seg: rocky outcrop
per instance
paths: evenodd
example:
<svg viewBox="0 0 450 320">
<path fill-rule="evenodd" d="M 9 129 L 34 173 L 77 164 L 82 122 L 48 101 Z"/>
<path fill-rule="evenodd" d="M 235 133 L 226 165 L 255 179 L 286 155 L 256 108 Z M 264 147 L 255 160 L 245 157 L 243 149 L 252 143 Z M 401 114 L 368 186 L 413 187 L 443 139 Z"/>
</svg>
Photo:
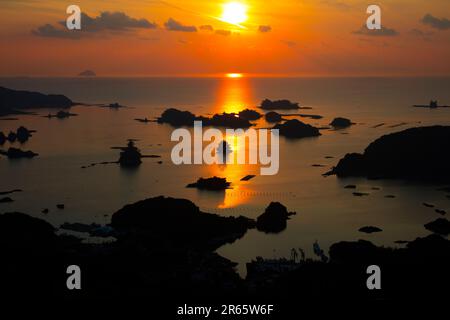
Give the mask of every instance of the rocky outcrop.
<svg viewBox="0 0 450 320">
<path fill-rule="evenodd" d="M 248 109 L 247 109 L 240 111 L 238 114 L 239 118 L 244 119 L 250 121 L 252 121 L 260 119 L 262 116 L 260 113 L 254 110 Z"/>
<path fill-rule="evenodd" d="M 289 120 L 282 124 L 278 124 L 273 128 L 279 130 L 280 135 L 284 136 L 288 138 L 298 138 L 315 137 L 321 135 L 318 128 L 302 122 L 296 119 L 291 119 L 293 120 Z"/>
<path fill-rule="evenodd" d="M 282 121 L 283 120 L 282 115 L 274 111 L 270 111 L 272 112 L 268 112 L 265 116 L 265 120 L 270 123 L 277 123 Z"/>
<path fill-rule="evenodd" d="M 141 158 L 142 158 L 140 151 L 135 145 L 133 140 L 129 140 L 127 147 L 123 148 L 121 153 L 120 154 L 119 162 L 120 166 L 125 167 L 135 167 L 139 166 L 142 162 Z"/>
<path fill-rule="evenodd" d="M 352 122 L 352 121 L 346 118 L 338 117 L 337 117 L 329 124 L 336 129 L 341 129 L 349 127 L 354 124 Z"/>
<path fill-rule="evenodd" d="M 246 119 L 238 117 L 236 114 L 232 113 L 215 114 L 210 118 L 206 117 L 196 116 L 188 111 L 181 111 L 173 108 L 165 110 L 161 116 L 157 120 L 158 123 L 166 123 L 176 127 L 181 126 L 193 126 L 195 121 L 201 121 L 203 126 L 227 127 L 228 128 L 247 128 L 253 125 Z"/>
<path fill-rule="evenodd" d="M 27 141 L 32 135 L 32 134 L 34 131 L 29 130 L 26 128 L 22 126 L 18 128 L 16 133 L 18 141 L 22 143 L 23 143 Z"/>
<path fill-rule="evenodd" d="M 157 120 L 158 123 L 166 123 L 176 127 L 181 126 L 193 126 L 193 122 L 198 118 L 195 115 L 188 111 L 181 111 L 177 109 L 171 108 L 166 110 L 162 113 L 162 114 Z"/>
<path fill-rule="evenodd" d="M 113 103 L 109 103 L 111 104 L 107 105 L 108 108 L 113 109 L 118 109 L 125 108 L 127 107 L 116 102 Z"/>
<path fill-rule="evenodd" d="M 226 178 L 221 178 L 214 176 L 215 177 L 207 178 L 199 178 L 196 183 L 192 183 L 187 185 L 187 188 L 196 188 L 202 190 L 206 190 L 217 191 L 224 190 L 230 187 L 230 182 L 227 182 Z"/>
<path fill-rule="evenodd" d="M 14 143 L 17 139 L 17 134 L 15 132 L 11 131 L 10 131 L 7 137 L 7 139 L 10 143 Z"/>
<path fill-rule="evenodd" d="M 265 210 L 265 212 L 260 215 L 257 219 L 256 226 L 258 230 L 267 233 L 278 233 L 286 229 L 287 225 L 287 221 L 289 217 L 296 214 L 296 212 L 289 212 L 285 206 L 278 202 L 271 202 Z"/>
<path fill-rule="evenodd" d="M 54 117 L 59 119 L 63 119 L 68 118 L 73 116 L 77 116 L 77 114 L 71 113 L 61 110 L 54 114 L 49 114 L 46 116 L 44 116 L 48 118 L 52 118 Z"/>
<path fill-rule="evenodd" d="M 266 110 L 285 110 L 296 109 L 300 109 L 299 104 L 297 103 L 292 102 L 288 100 L 274 100 L 274 101 L 267 99 L 266 99 L 261 102 L 260 108 Z"/>
<path fill-rule="evenodd" d="M 0 115 L 4 115 L 11 114 L 17 111 L 34 108 L 68 108 L 75 104 L 70 99 L 63 95 L 55 95 L 51 94 L 49 95 L 36 92 L 14 90 L 2 87 L 0 87 Z"/>
<path fill-rule="evenodd" d="M 11 159 L 28 158 L 32 158 L 38 156 L 38 154 L 31 151 L 23 151 L 19 149 L 10 147 L 7 151 L 0 150 L 0 154 L 3 155 L 4 155 Z"/>
<path fill-rule="evenodd" d="M 239 128 L 248 128 L 252 126 L 252 124 L 246 119 L 236 117 L 236 115 L 232 113 L 225 113 L 221 114 L 215 114 L 212 118 L 203 120 L 204 125 L 207 126 L 223 127 L 236 129 Z"/>
<path fill-rule="evenodd" d="M 446 182 L 450 181 L 450 148 L 448 148 L 448 141 L 450 141 L 450 126 L 433 126 L 429 127 L 421 127 L 408 129 L 403 131 L 383 136 L 370 144 L 365 150 L 363 154 L 354 153 L 346 155 L 328 174 L 334 174 L 339 177 L 358 176 L 364 176 L 370 178 L 396 178 L 420 180 L 442 181 Z"/>
<path fill-rule="evenodd" d="M 373 233 L 380 232 L 383 230 L 377 227 L 371 226 L 366 226 L 361 228 L 357 231 L 370 234 Z"/>
</svg>

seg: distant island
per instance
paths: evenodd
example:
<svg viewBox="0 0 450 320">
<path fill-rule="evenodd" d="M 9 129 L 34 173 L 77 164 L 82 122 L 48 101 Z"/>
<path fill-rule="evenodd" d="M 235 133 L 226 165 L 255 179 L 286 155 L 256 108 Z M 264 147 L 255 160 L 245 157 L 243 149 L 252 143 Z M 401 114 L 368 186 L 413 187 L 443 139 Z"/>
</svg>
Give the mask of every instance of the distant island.
<svg viewBox="0 0 450 320">
<path fill-rule="evenodd" d="M 24 109 L 43 108 L 69 108 L 75 104 L 71 99 L 63 95 L 49 94 L 44 94 L 36 92 L 15 90 L 2 87 L 0 87 L 0 116 L 5 116 L 11 114 L 17 114 L 24 113 Z"/>
<path fill-rule="evenodd" d="M 83 77 L 96 77 L 96 73 L 94 71 L 90 70 L 86 70 L 78 74 L 78 76 Z"/>
</svg>

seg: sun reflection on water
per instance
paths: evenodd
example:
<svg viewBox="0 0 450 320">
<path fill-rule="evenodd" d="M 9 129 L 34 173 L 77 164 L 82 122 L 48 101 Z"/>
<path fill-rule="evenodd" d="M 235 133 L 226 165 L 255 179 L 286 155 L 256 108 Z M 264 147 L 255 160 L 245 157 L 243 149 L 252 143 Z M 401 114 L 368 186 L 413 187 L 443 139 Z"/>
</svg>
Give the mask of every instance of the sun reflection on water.
<svg viewBox="0 0 450 320">
<path fill-rule="evenodd" d="M 226 136 L 226 142 L 230 145 L 232 152 L 228 156 L 233 163 L 209 166 L 209 171 L 211 176 L 225 177 L 228 181 L 232 183 L 232 189 L 226 190 L 223 202 L 217 206 L 221 209 L 235 207 L 248 201 L 249 195 L 252 191 L 251 182 L 244 182 L 240 180 L 247 175 L 252 174 L 256 175 L 259 171 L 259 165 L 237 164 L 237 154 L 244 153 L 248 156 L 249 146 L 242 142 L 234 136 Z M 242 74 L 227 74 L 227 77 L 223 78 L 220 82 L 217 94 L 217 100 L 215 110 L 216 113 L 236 113 L 247 108 L 251 108 L 252 104 L 252 98 L 249 80 L 242 76 Z"/>
<path fill-rule="evenodd" d="M 226 112 L 229 113 L 236 113 L 244 109 L 252 106 L 252 99 L 251 90 L 250 86 L 249 79 L 244 77 L 240 74 L 227 74 L 227 77 L 221 79 L 219 85 L 217 93 L 217 99 L 215 108 L 215 112 L 218 113 Z M 237 77 L 228 75 L 241 75 Z"/>
</svg>

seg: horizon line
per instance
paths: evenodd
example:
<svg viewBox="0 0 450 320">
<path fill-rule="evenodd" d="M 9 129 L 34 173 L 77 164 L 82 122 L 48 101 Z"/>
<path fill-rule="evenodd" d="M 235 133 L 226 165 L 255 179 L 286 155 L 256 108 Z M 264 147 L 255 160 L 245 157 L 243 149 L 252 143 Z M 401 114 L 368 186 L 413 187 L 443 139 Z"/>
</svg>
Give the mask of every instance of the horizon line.
<svg viewBox="0 0 450 320">
<path fill-rule="evenodd" d="M 225 72 L 223 73 L 215 73 L 193 74 L 188 73 L 182 74 L 121 74 L 109 74 L 92 76 L 68 75 L 6 75 L 0 75 L 0 78 L 74 78 L 85 79 L 108 78 L 222 78 L 235 79 L 250 78 L 435 78 L 450 77 L 450 74 L 331 74 L 310 74 L 288 73 L 255 73 Z M 231 78 L 229 77 L 230 74 L 239 74 L 241 77 Z"/>
</svg>

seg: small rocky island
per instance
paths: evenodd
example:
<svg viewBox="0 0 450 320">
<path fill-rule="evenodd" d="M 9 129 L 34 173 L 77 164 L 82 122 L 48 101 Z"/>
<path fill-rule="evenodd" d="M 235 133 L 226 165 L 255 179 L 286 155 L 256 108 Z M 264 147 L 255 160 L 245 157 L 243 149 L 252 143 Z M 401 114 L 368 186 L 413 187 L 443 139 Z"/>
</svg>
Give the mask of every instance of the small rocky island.
<svg viewBox="0 0 450 320">
<path fill-rule="evenodd" d="M 130 139 L 126 147 L 122 148 L 122 150 L 120 154 L 119 162 L 120 166 L 125 167 L 135 167 L 139 166 L 142 162 L 141 157 L 142 159 L 142 156 L 139 149 L 135 146 L 134 141 L 135 140 Z"/>
<path fill-rule="evenodd" d="M 256 224 L 257 229 L 266 233 L 278 233 L 286 229 L 287 225 L 287 221 L 289 217 L 296 214 L 296 212 L 289 212 L 285 206 L 278 202 L 271 202 L 265 210 L 265 212 L 260 215 L 257 219 Z"/>
<path fill-rule="evenodd" d="M 33 135 L 31 134 L 37 131 L 32 130 L 28 130 L 28 129 L 22 126 L 18 128 L 16 132 L 10 131 L 8 135 L 7 136 L 2 132 L 0 130 L 0 145 L 3 145 L 7 140 L 11 143 L 14 143 L 17 139 L 20 143 L 24 143 Z"/>
<path fill-rule="evenodd" d="M 157 122 L 161 124 L 167 123 L 175 127 L 186 126 L 193 126 L 195 121 L 202 121 L 202 126 L 210 126 L 232 128 L 236 129 L 239 128 L 248 128 L 252 126 L 248 119 L 240 118 L 238 114 L 228 113 L 216 114 L 209 118 L 207 117 L 197 116 L 192 113 L 188 111 L 181 111 L 177 109 L 171 108 L 166 110 L 165 110 L 159 118 L 157 118 Z M 249 112 L 244 113 L 249 115 Z"/>
<path fill-rule="evenodd" d="M 18 128 L 16 133 L 18 141 L 21 143 L 28 141 L 28 139 L 33 135 L 31 134 L 37 131 L 33 130 L 29 130 L 26 128 L 22 126 Z"/>
<path fill-rule="evenodd" d="M 20 149 L 11 147 L 6 151 L 2 150 L 0 150 L 0 155 L 2 155 L 6 156 L 10 159 L 30 158 L 32 158 L 38 156 L 38 154 L 31 151 L 24 151 Z"/>
<path fill-rule="evenodd" d="M 280 135 L 289 138 L 297 138 L 316 137 L 321 135 L 318 128 L 302 122 L 296 119 L 286 121 L 285 123 L 275 125 L 273 128 L 279 130 Z"/>
<path fill-rule="evenodd" d="M 407 129 L 403 131 L 385 135 L 371 143 L 362 154 L 358 153 L 353 153 L 345 155 L 333 169 L 326 174 L 333 174 L 339 177 L 362 176 L 369 178 L 398 178 L 405 179 L 450 182 L 450 150 L 449 146 L 450 136 L 450 126 L 431 126 L 429 127 L 419 127 Z"/>
<path fill-rule="evenodd" d="M 269 111 L 265 116 L 265 120 L 270 123 L 277 123 L 283 121 L 282 115 L 274 111 Z"/>
<path fill-rule="evenodd" d="M 61 110 L 54 114 L 49 114 L 43 117 L 45 117 L 51 119 L 51 118 L 64 119 L 75 116 L 77 116 L 77 114 L 72 113 Z"/>
<path fill-rule="evenodd" d="M 200 178 L 194 183 L 189 184 L 185 187 L 190 188 L 196 188 L 202 190 L 219 191 L 224 190 L 229 188 L 231 183 L 226 180 L 226 178 L 222 178 L 214 176 L 215 177 L 207 178 Z"/>
<path fill-rule="evenodd" d="M 113 103 L 109 103 L 111 104 L 106 105 L 106 107 L 112 109 L 117 109 L 115 110 L 125 108 L 127 107 L 116 102 Z"/>
<path fill-rule="evenodd" d="M 340 117 L 336 117 L 330 124 L 330 126 L 334 127 L 336 129 L 340 129 L 347 128 L 353 125 L 354 123 L 350 120 L 346 118 Z"/>
<path fill-rule="evenodd" d="M 7 137 L 3 132 L 0 131 L 0 145 L 3 145 L 7 140 L 11 143 L 14 143 L 17 139 L 20 143 L 24 143 L 33 135 L 31 134 L 37 131 L 33 130 L 29 130 L 22 126 L 18 128 L 16 132 L 10 131 Z"/>
<path fill-rule="evenodd" d="M 239 118 L 244 119 L 250 121 L 252 121 L 260 119 L 262 116 L 260 113 L 254 110 L 248 109 L 247 109 L 240 111 L 238 114 Z"/>
<path fill-rule="evenodd" d="M 383 230 L 379 228 L 374 226 L 366 226 L 361 228 L 357 231 L 370 234 L 373 233 L 381 232 Z"/>
<path fill-rule="evenodd" d="M 260 108 L 264 110 L 283 110 L 300 109 L 299 103 L 295 103 L 285 99 L 283 100 L 274 100 L 274 101 L 267 99 L 266 99 L 261 102 Z"/>
</svg>

